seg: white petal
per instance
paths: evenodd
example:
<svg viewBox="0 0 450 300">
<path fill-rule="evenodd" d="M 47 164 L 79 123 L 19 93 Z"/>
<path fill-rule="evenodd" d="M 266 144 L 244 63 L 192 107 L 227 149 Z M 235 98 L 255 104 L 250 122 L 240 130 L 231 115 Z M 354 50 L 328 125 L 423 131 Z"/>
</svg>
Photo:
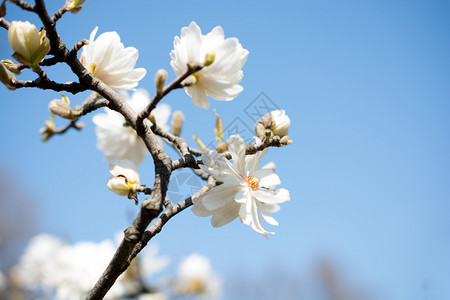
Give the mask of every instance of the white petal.
<svg viewBox="0 0 450 300">
<path fill-rule="evenodd" d="M 247 177 L 247 173 L 245 169 L 245 144 L 242 138 L 238 135 L 232 135 L 227 139 L 228 148 L 232 157 L 234 167 L 238 173 L 242 176 L 243 180 Z"/>
<path fill-rule="evenodd" d="M 239 209 L 240 205 L 237 203 L 232 201 L 220 209 L 216 211 L 211 220 L 211 223 L 213 227 L 220 227 L 225 225 L 229 223 L 238 217 L 239 213 Z"/>
<path fill-rule="evenodd" d="M 191 96 L 192 100 L 192 101 L 195 105 L 204 109 L 209 109 L 210 105 L 209 101 L 206 94 L 204 90 L 195 85 L 187 88 L 187 93 Z"/>
<path fill-rule="evenodd" d="M 205 208 L 212 211 L 221 207 L 228 203 L 229 201 L 233 201 L 234 195 L 239 191 L 240 187 L 238 186 L 231 186 L 224 184 L 220 185 L 207 192 L 203 198 L 202 197 L 202 202 Z"/>
</svg>

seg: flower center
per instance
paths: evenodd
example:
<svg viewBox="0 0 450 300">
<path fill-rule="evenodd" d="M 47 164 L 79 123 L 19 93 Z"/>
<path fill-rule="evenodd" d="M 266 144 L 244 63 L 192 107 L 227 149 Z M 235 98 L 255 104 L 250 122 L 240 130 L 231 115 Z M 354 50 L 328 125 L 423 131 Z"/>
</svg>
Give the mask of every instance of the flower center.
<svg viewBox="0 0 450 300">
<path fill-rule="evenodd" d="M 249 188 L 255 191 L 256 190 L 259 188 L 259 183 L 258 179 L 253 177 L 254 176 L 248 176 L 245 180 L 246 183 L 248 184 Z"/>
</svg>

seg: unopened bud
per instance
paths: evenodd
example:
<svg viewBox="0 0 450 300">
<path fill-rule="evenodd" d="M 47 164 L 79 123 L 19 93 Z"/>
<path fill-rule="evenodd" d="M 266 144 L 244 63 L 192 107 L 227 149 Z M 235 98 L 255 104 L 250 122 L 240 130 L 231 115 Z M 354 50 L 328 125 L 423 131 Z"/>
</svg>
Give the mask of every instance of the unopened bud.
<svg viewBox="0 0 450 300">
<path fill-rule="evenodd" d="M 292 143 L 292 141 L 291 139 L 290 141 L 288 136 L 283 136 L 285 137 L 281 138 L 280 143 L 283 145 L 287 145 Z"/>
<path fill-rule="evenodd" d="M 270 113 L 271 115 L 272 121 L 272 125 L 270 128 L 272 131 L 274 135 L 277 135 L 281 137 L 287 136 L 290 125 L 290 120 L 288 116 L 286 115 L 284 110 L 275 110 Z"/>
<path fill-rule="evenodd" d="M 70 107 L 68 103 L 63 100 L 59 99 L 55 99 L 50 102 L 48 107 L 51 112 L 63 118 L 70 120 L 74 120 L 78 118 L 78 116 Z"/>
<path fill-rule="evenodd" d="M 5 65 L 5 64 L 0 62 L 0 80 L 7 88 L 11 90 L 15 90 L 17 88 L 12 85 L 12 84 L 15 79 L 14 75 L 11 73 Z"/>
<path fill-rule="evenodd" d="M 66 0 L 66 6 L 65 4 L 66 9 L 73 13 L 78 13 L 82 8 L 86 0 Z"/>
<path fill-rule="evenodd" d="M 50 44 L 49 40 L 45 40 L 45 29 L 38 33 L 36 26 L 26 21 L 24 22 L 20 21 L 12 21 L 8 30 L 8 39 L 11 47 L 14 52 L 13 57 L 21 63 L 33 66 L 38 64 L 50 51 Z"/>
<path fill-rule="evenodd" d="M 194 85 L 197 81 L 197 79 L 195 75 L 191 75 L 189 76 L 183 81 L 183 85 L 186 86 Z"/>
<path fill-rule="evenodd" d="M 216 147 L 216 151 L 219 153 L 223 153 L 228 150 L 228 143 L 226 142 L 222 143 L 221 143 Z"/>
<path fill-rule="evenodd" d="M 213 112 L 216 117 L 216 120 L 214 130 L 218 143 L 221 143 L 222 137 L 223 139 L 224 130 L 222 121 L 220 115 L 216 113 L 216 111 L 214 108 Z"/>
<path fill-rule="evenodd" d="M 1 64 L 2 62 L 8 70 L 17 75 L 20 75 L 22 72 L 22 70 L 15 64 L 11 60 L 7 59 L 8 60 L 1 60 Z"/>
<path fill-rule="evenodd" d="M 212 51 L 210 52 L 205 55 L 204 66 L 209 66 L 213 63 L 215 59 L 215 55 L 216 55 L 214 51 Z"/>
<path fill-rule="evenodd" d="M 136 193 L 136 189 L 140 186 L 140 182 L 139 175 L 136 165 L 132 161 L 128 160 L 121 160 L 110 164 L 109 170 L 112 176 L 107 182 L 107 186 L 110 190 L 119 195 L 124 196 L 131 196 L 131 194 Z"/>
<path fill-rule="evenodd" d="M 172 133 L 176 136 L 180 136 L 184 120 L 184 116 L 182 112 L 180 111 L 175 111 L 172 116 L 172 121 L 171 125 L 172 129 Z"/>
<path fill-rule="evenodd" d="M 163 69 L 159 69 L 156 74 L 155 79 L 156 90 L 157 94 L 162 94 L 165 82 L 167 78 L 167 71 Z"/>
</svg>

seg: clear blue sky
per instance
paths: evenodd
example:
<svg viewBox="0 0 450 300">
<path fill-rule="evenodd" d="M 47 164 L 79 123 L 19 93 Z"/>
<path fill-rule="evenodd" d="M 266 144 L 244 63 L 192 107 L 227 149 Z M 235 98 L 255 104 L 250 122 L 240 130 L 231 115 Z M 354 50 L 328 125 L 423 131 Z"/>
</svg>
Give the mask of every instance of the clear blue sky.
<svg viewBox="0 0 450 300">
<path fill-rule="evenodd" d="M 125 45 L 139 48 L 140 55 L 137 66 L 147 68 L 148 74 L 139 85 L 153 93 L 154 74 L 159 67 L 169 70 L 169 79 L 175 78 L 169 63 L 173 37 L 192 21 L 196 21 L 205 33 L 220 24 L 228 37 L 237 37 L 250 54 L 244 70 L 243 91 L 233 102 L 223 103 L 212 100 L 211 105 L 221 114 L 226 127 L 238 121 L 241 127 L 253 128 L 253 121 L 247 113 L 261 92 L 278 107 L 286 110 L 291 119 L 290 136 L 295 143 L 283 149 L 271 149 L 264 162 L 275 161 L 283 186 L 291 191 L 291 200 L 274 216 L 280 223 L 274 236 L 267 240 L 238 221 L 219 229 L 212 228 L 207 218 L 196 217 L 189 210 L 169 222 L 160 235 L 155 238 L 164 254 L 171 256 L 174 263 L 186 254 L 197 252 L 209 256 L 218 272 L 229 282 L 241 282 L 241 287 L 229 284 L 228 299 L 264 299 L 255 296 L 258 291 L 292 283 L 310 299 L 317 299 L 308 280 L 319 260 L 325 258 L 335 263 L 346 283 L 366 291 L 376 299 L 450 299 L 450 293 L 450 183 L 450 3 L 445 1 L 229 1 L 225 4 L 211 1 L 126 1 L 89 0 L 78 15 L 66 15 L 58 24 L 59 33 L 68 46 L 88 36 L 95 26 L 99 26 L 99 33 L 117 30 Z M 47 102 L 60 96 L 56 92 L 25 89 L 12 92 L 0 86 L 0 169 L 32 197 L 39 222 L 35 225 L 38 230 L 60 235 L 73 242 L 84 240 L 100 241 L 127 227 L 138 211 L 131 201 L 113 194 L 104 186 L 108 177 L 108 164 L 97 149 L 92 114 L 83 119 L 87 126 L 80 132 L 72 131 L 42 144 L 37 131 L 48 117 Z M 176 91 L 164 100 L 175 109 L 182 109 L 186 117 L 184 136 L 192 143 L 191 135 L 194 131 L 206 142 L 213 140 L 214 115 L 193 105 L 183 91 Z M 8 20 L 30 20 L 40 26 L 35 18 L 8 5 Z M 142 182 L 151 186 L 153 167 L 148 157 L 140 168 Z M 64 66 L 48 72 L 52 78 L 63 82 L 75 79 Z M 11 55 L 6 30 L 0 30 L 0 56 L 3 60 Z M 73 104 L 81 103 L 88 94 L 69 96 Z M 284 299 L 298 299 L 290 293 Z M 22 78 L 31 78 L 28 72 Z"/>
</svg>

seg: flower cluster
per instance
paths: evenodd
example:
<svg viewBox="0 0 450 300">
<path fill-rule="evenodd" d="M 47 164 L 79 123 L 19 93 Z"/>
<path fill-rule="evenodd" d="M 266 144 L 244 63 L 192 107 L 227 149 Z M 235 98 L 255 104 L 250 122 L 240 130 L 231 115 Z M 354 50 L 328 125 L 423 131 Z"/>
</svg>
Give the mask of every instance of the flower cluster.
<svg viewBox="0 0 450 300">
<path fill-rule="evenodd" d="M 99 243 L 81 242 L 69 244 L 57 237 L 47 234 L 40 234 L 32 239 L 20 258 L 19 264 L 13 267 L 11 275 L 15 286 L 20 288 L 25 294 L 30 292 L 36 296 L 41 295 L 40 299 L 71 300 L 84 299 L 99 277 L 114 254 L 115 246 L 113 241 L 105 240 Z M 178 275 L 169 281 L 165 280 L 159 284 L 155 279 L 155 275 L 165 269 L 169 263 L 168 257 L 158 255 L 158 244 L 151 244 L 147 249 L 139 255 L 128 271 L 118 278 L 117 282 L 107 294 L 105 299 L 130 299 L 131 295 L 139 295 L 138 299 L 167 300 L 169 293 L 179 296 L 216 298 L 221 295 L 222 284 L 220 279 L 212 269 L 209 259 L 199 254 L 192 254 L 181 261 L 178 270 Z M 0 293 L 6 285 L 6 278 L 0 272 Z M 117 243 L 123 238 L 123 234 L 116 234 Z"/>
</svg>

